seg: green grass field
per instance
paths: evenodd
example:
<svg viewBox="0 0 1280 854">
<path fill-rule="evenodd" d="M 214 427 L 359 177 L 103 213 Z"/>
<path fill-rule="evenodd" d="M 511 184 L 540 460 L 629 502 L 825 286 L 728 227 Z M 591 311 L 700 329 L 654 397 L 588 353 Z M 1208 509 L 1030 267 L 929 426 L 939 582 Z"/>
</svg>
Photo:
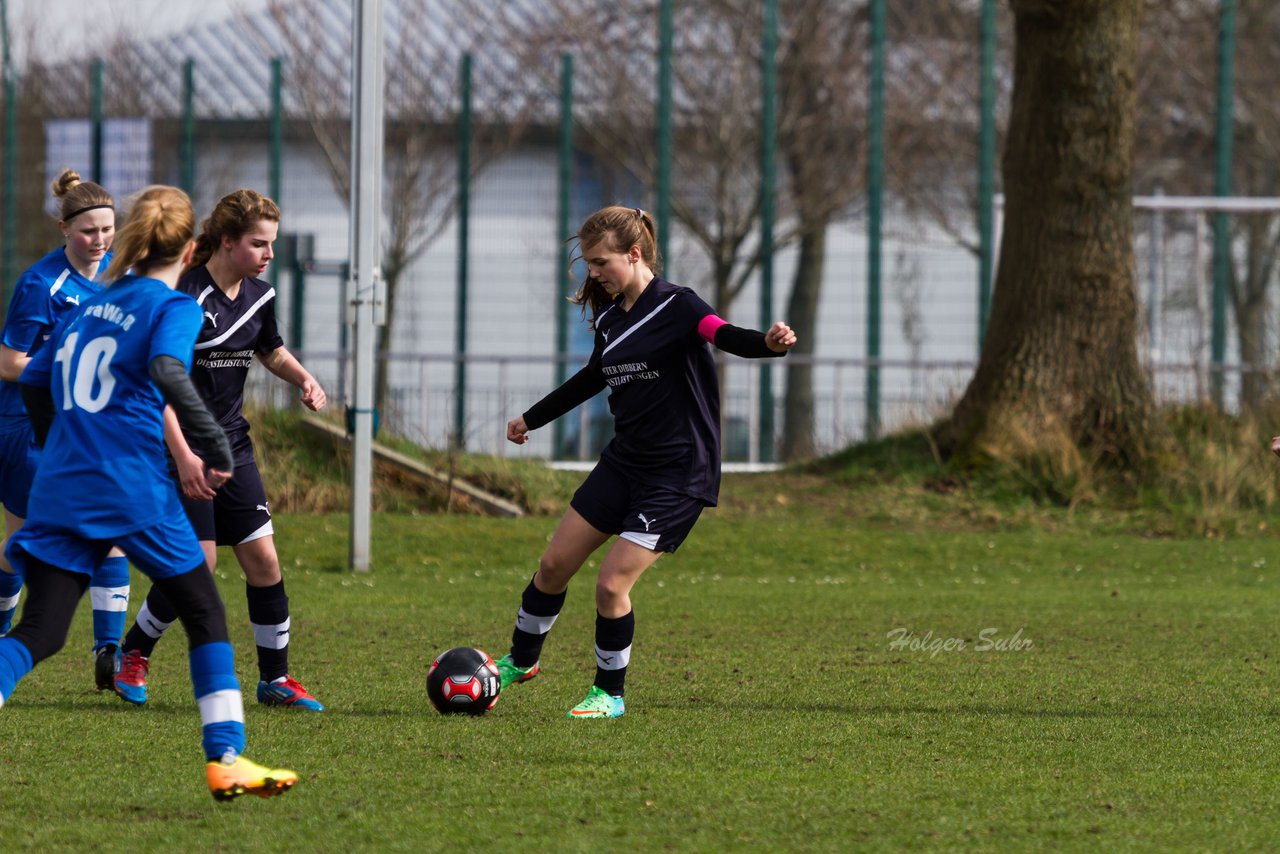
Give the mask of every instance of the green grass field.
<svg viewBox="0 0 1280 854">
<path fill-rule="evenodd" d="M 1265 533 L 1228 539 L 1142 536 L 1068 520 L 1049 526 L 891 521 L 832 499 L 802 503 L 735 480 L 725 490 L 741 499 L 707 514 L 684 549 L 651 569 L 635 592 L 638 624 L 624 719 L 570 722 L 563 717 L 592 679 L 592 573 L 584 569 L 544 652 L 542 677 L 511 689 L 487 718 L 439 717 L 425 698 L 424 679 L 434 653 L 461 643 L 504 653 L 519 595 L 555 520 L 389 515 L 375 517 L 374 572 L 357 576 L 346 571 L 345 517 L 280 515 L 276 525 L 294 613 L 293 670 L 330 709 L 317 716 L 246 704 L 250 757 L 300 770 L 300 785 L 284 798 L 217 804 L 206 793 L 182 636 L 167 637 L 153 659 L 152 702 L 140 710 L 92 690 L 87 604 L 82 606 L 67 649 L 31 674 L 0 713 L 0 806 L 7 849 L 278 851 L 449 850 L 1240 850 L 1272 847 L 1280 832 L 1272 805 L 1280 768 L 1276 688 L 1280 557 Z M 245 687 L 256 681 L 241 578 L 227 552 L 219 572 Z M 895 628 L 913 632 L 924 648 L 894 647 Z M 990 632 L 1021 649 L 979 649 Z M 146 585 L 135 575 L 134 611 Z"/>
</svg>

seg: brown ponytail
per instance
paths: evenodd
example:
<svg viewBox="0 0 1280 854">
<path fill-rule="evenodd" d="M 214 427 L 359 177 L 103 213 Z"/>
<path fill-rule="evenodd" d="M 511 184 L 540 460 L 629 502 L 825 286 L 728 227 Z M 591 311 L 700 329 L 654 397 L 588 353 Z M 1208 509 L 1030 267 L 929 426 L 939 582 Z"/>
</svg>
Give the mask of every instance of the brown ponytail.
<svg viewBox="0 0 1280 854">
<path fill-rule="evenodd" d="M 631 208 L 615 205 L 596 211 L 584 221 L 576 236 L 580 259 L 582 249 L 601 243 L 611 252 L 627 252 L 631 246 L 639 246 L 642 260 L 657 275 L 661 270 L 661 259 L 657 248 L 656 223 L 651 214 L 638 208 Z M 583 318 L 587 319 L 589 328 L 594 329 L 596 317 L 614 301 L 598 281 L 588 275 L 570 301 L 582 308 Z"/>
<path fill-rule="evenodd" d="M 104 278 L 114 282 L 131 269 L 137 274 L 144 275 L 148 270 L 172 264 L 181 258 L 193 236 L 195 217 L 190 200 L 186 193 L 175 187 L 154 184 L 139 192 L 133 200 L 123 226 L 118 230 L 113 246 L 115 254 Z"/>
</svg>

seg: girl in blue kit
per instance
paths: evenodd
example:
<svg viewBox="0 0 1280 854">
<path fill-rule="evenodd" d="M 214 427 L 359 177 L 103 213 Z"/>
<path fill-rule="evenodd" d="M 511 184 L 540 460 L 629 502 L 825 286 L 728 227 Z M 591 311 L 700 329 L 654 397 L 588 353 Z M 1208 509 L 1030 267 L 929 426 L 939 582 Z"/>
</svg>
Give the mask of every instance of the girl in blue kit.
<svg viewBox="0 0 1280 854">
<path fill-rule="evenodd" d="M 24 367 L 45 342 L 57 321 L 101 290 L 100 277 L 111 260 L 110 248 L 115 234 L 114 199 L 99 184 L 82 181 L 78 173 L 67 168 L 52 183 L 53 194 L 58 200 L 64 245 L 45 256 L 25 272 L 17 282 L 0 337 L 0 503 L 4 507 L 6 538 L 20 527 L 27 515 L 28 497 L 38 457 L 17 381 Z M 98 690 L 110 690 L 129 600 L 129 568 L 123 553 L 114 549 L 92 573 L 89 591 L 93 610 L 95 680 Z M 22 580 L 0 556 L 0 636 L 8 631 L 19 596 Z"/>
<path fill-rule="evenodd" d="M 151 187 L 140 194 L 116 240 L 117 253 L 106 274 L 111 286 L 87 300 L 59 326 L 21 374 L 21 392 L 43 455 L 32 486 L 27 521 L 10 539 L 6 557 L 25 577 L 29 595 L 19 623 L 0 643 L 0 705 L 9 700 L 19 680 L 63 645 L 74 611 L 89 582 L 88 574 L 115 544 L 163 590 L 176 609 L 188 635 L 191 678 L 201 718 L 207 782 L 213 797 L 223 801 L 250 792 L 266 798 L 292 788 L 298 776 L 293 771 L 263 768 L 240 755 L 245 743 L 243 704 L 226 627 L 225 610 L 169 473 L 164 449 L 163 412 L 167 401 L 184 427 L 208 449 L 205 481 L 213 489 L 229 479 L 232 460 L 228 439 L 204 407 L 188 375 L 202 310 L 189 296 L 175 292 L 179 274 L 193 252 L 194 215 L 187 195 L 174 187 Z"/>
<path fill-rule="evenodd" d="M 653 217 L 638 209 L 613 206 L 596 212 L 585 221 L 576 236 L 589 273 L 574 301 L 589 312 L 595 347 L 585 368 L 507 425 L 507 438 L 518 445 L 529 441 L 528 432 L 550 423 L 607 387 L 616 431 L 599 462 L 575 494 L 521 599 L 510 653 L 498 661 L 502 688 L 536 676 L 541 648 L 564 603 L 568 583 L 592 553 L 614 535 L 618 537 L 602 561 L 596 586 L 595 681 L 585 699 L 567 713 L 570 718 L 618 717 L 625 713 L 624 685 L 635 628 L 629 591 L 663 552 L 674 552 L 691 530 L 704 507 L 716 505 L 721 474 L 718 380 L 709 345 L 746 358 L 783 356 L 797 341 L 787 324 L 775 322 L 766 333 L 730 326 L 690 289 L 661 280 Z"/>
</svg>

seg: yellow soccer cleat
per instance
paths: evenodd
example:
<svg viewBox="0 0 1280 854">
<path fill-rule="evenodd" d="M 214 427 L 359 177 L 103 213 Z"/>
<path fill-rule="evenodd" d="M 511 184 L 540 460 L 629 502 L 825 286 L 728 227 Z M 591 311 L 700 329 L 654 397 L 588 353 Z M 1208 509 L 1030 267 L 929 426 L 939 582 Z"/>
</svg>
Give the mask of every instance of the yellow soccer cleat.
<svg viewBox="0 0 1280 854">
<path fill-rule="evenodd" d="M 263 798 L 268 798 L 284 793 L 294 786 L 298 778 L 297 772 L 285 769 L 271 769 L 260 766 L 240 755 L 230 765 L 222 761 L 212 761 L 207 764 L 207 779 L 210 791 L 215 800 L 228 801 L 245 794 L 253 794 Z"/>
</svg>

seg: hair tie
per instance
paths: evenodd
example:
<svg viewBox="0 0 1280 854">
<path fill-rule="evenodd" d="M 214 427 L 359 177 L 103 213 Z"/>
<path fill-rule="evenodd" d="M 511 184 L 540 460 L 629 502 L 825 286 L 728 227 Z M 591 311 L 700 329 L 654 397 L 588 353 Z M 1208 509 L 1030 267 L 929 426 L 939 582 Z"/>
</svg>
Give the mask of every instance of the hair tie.
<svg viewBox="0 0 1280 854">
<path fill-rule="evenodd" d="M 109 208 L 114 210 L 114 204 L 95 204 L 87 206 L 81 208 L 64 217 L 63 221 L 65 222 L 69 221 L 80 214 L 92 210 Z"/>
<path fill-rule="evenodd" d="M 635 212 L 639 218 L 643 219 L 643 212 L 638 208 L 634 208 Z"/>
</svg>

